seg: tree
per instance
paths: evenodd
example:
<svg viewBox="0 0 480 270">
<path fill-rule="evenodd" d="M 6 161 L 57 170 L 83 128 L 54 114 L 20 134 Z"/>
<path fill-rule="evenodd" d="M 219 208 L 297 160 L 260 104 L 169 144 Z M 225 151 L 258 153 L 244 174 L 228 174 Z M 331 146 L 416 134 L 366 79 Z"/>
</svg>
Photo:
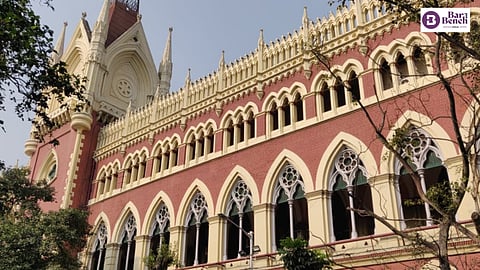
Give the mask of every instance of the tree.
<svg viewBox="0 0 480 270">
<path fill-rule="evenodd" d="M 279 250 L 280 257 L 284 264 L 284 268 L 288 270 L 306 270 L 329 269 L 330 262 L 326 254 L 307 248 L 307 241 L 300 238 L 293 239 L 289 238 L 285 238 L 280 241 L 281 246 Z"/>
<path fill-rule="evenodd" d="M 432 55 L 434 74 L 391 74 L 389 75 L 410 77 L 419 76 L 435 76 L 440 86 L 437 95 L 443 95 L 448 101 L 448 115 L 428 115 L 432 119 L 447 118 L 452 128 L 454 135 L 453 143 L 457 146 L 461 159 L 461 164 L 458 169 L 460 176 L 456 179 L 450 179 L 450 182 L 439 181 L 439 183 L 428 188 L 422 187 L 422 177 L 412 161 L 415 149 L 419 147 L 420 138 L 418 134 L 409 127 L 396 129 L 393 138 L 387 138 L 392 123 L 388 119 L 389 113 L 388 108 L 378 100 L 374 106 L 366 106 L 353 92 L 351 84 L 347 80 L 343 80 L 333 71 L 331 60 L 322 50 L 321 44 L 314 44 L 311 51 L 320 65 L 325 69 L 351 93 L 354 100 L 359 106 L 373 130 L 377 139 L 400 163 L 405 173 L 413 182 L 419 201 L 408 201 L 403 203 L 414 205 L 427 204 L 434 213 L 429 221 L 438 226 L 436 234 L 427 238 L 416 232 L 402 230 L 397 227 L 391 218 L 380 215 L 367 208 L 349 209 L 359 214 L 373 217 L 397 235 L 408 241 L 414 246 L 432 254 L 439 261 L 440 269 L 450 269 L 449 252 L 450 231 L 452 227 L 479 246 L 480 221 L 479 180 L 478 160 L 479 154 L 478 144 L 480 132 L 478 119 L 473 119 L 468 127 L 461 127 L 458 112 L 458 105 L 472 103 L 476 105 L 466 107 L 472 115 L 477 115 L 479 102 L 478 91 L 478 73 L 480 66 L 476 60 L 480 60 L 480 32 L 478 24 L 472 24 L 471 32 L 468 36 L 457 33 L 435 33 L 436 39 L 433 46 L 419 48 L 420 53 Z M 406 24 L 418 23 L 421 8 L 436 8 L 453 7 L 466 1 L 394 0 L 379 0 L 391 14 L 393 22 L 399 25 Z M 475 201 L 476 210 L 472 214 L 472 219 L 477 228 L 476 232 L 471 231 L 463 224 L 458 223 L 455 216 L 463 200 L 469 193 Z M 457 67 L 456 72 L 452 75 L 446 76 L 443 72 L 447 67 L 448 62 L 455 62 Z M 415 106 L 424 107 L 424 101 L 419 98 L 410 108 L 404 107 L 395 109 L 411 109 Z M 344 5 L 351 1 L 341 0 L 334 0 L 329 3 Z"/>
<path fill-rule="evenodd" d="M 37 117 L 33 124 L 42 124 L 52 128 L 54 124 L 49 117 L 47 108 L 50 100 L 55 99 L 65 106 L 71 106 L 70 102 L 63 102 L 71 96 L 78 100 L 85 101 L 83 94 L 83 79 L 78 76 L 69 74 L 65 63 L 51 58 L 51 54 L 55 53 L 52 36 L 53 32 L 49 27 L 40 23 L 40 17 L 36 15 L 32 8 L 30 0 L 1 0 L 0 5 L 0 24 L 2 28 L 0 32 L 0 111 L 6 111 L 5 103 L 8 98 L 14 102 L 16 114 L 23 120 L 34 120 L 27 116 L 31 113 Z M 54 9 L 51 5 L 52 0 L 38 0 L 43 4 Z M 0 118 L 0 128 L 4 129 L 4 119 Z"/>
<path fill-rule="evenodd" d="M 145 263 L 148 268 L 152 270 L 167 270 L 168 266 L 177 265 L 178 263 L 178 257 L 176 251 L 170 248 L 168 244 L 166 244 L 162 243 L 160 247 L 154 252 L 153 252 L 148 256 L 144 258 Z"/>
<path fill-rule="evenodd" d="M 79 269 L 80 263 L 76 256 L 85 246 L 87 236 L 90 230 L 90 226 L 87 221 L 88 211 L 76 209 L 62 209 L 57 212 L 44 213 L 39 206 L 38 202 L 50 202 L 54 200 L 53 189 L 49 187 L 43 181 L 33 185 L 27 178 L 28 170 L 20 168 L 8 168 L 0 173 L 0 242 L 2 247 L 0 251 L 0 269 Z"/>
</svg>

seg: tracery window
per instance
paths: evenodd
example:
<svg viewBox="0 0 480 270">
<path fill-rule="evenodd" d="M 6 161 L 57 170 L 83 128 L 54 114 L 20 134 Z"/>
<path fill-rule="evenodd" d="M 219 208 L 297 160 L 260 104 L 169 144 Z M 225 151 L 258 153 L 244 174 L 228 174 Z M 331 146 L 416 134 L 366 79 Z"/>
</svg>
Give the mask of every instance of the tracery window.
<svg viewBox="0 0 480 270">
<path fill-rule="evenodd" d="M 107 238 L 107 230 L 105 224 L 102 222 L 99 226 L 97 230 L 95 243 L 90 266 L 90 269 L 95 270 L 102 270 L 104 269 L 106 248 Z"/>
<path fill-rule="evenodd" d="M 242 179 L 238 179 L 231 192 L 230 199 L 227 208 L 227 213 L 230 220 L 239 226 L 234 226 L 231 222 L 227 222 L 226 257 L 225 259 L 233 259 L 241 256 L 242 252 L 249 253 L 249 238 L 245 234 L 245 232 L 253 231 L 253 214 L 251 192 L 247 185 Z"/>
<path fill-rule="evenodd" d="M 367 181 L 367 174 L 362 162 L 354 151 L 348 148 L 341 151 L 336 159 L 332 173 L 330 177 L 331 202 L 331 224 L 333 231 L 334 241 L 347 239 L 374 234 L 374 221 L 373 217 L 358 214 L 353 209 L 373 211 L 372 199 L 370 187 Z"/>
<path fill-rule="evenodd" d="M 137 226 L 135 218 L 131 214 L 124 224 L 124 230 L 122 234 L 119 251 L 118 262 L 119 270 L 134 270 L 134 259 L 136 244 L 135 237 L 137 233 Z"/>
<path fill-rule="evenodd" d="M 305 198 L 304 184 L 301 176 L 297 169 L 288 162 L 283 168 L 278 176 L 276 185 L 274 191 L 273 203 L 275 207 L 274 217 L 275 227 L 274 225 L 275 231 L 273 233 L 275 248 L 279 246 L 280 240 L 289 237 L 293 239 L 300 237 L 308 241 L 309 237 L 308 211 L 307 202 Z"/>
<path fill-rule="evenodd" d="M 169 245 L 170 239 L 170 233 L 169 229 L 170 225 L 170 217 L 168 209 L 163 202 L 159 207 L 157 212 L 155 216 L 155 221 L 153 231 L 151 235 L 150 244 L 150 250 L 151 254 L 158 255 L 158 249 L 163 245 Z"/>
<path fill-rule="evenodd" d="M 408 161 L 420 179 L 421 185 L 423 192 L 427 192 L 431 187 L 435 186 L 444 188 L 444 194 L 450 194 L 449 180 L 447 171 L 443 164 L 438 148 L 430 136 L 418 128 L 411 128 L 405 139 L 405 143 L 401 150 L 402 157 Z M 434 224 L 438 214 L 430 205 L 421 200 L 415 187 L 412 175 L 408 174 L 407 170 L 397 161 L 397 178 L 396 185 L 400 207 L 402 223 L 402 228 L 410 228 Z"/>
<path fill-rule="evenodd" d="M 245 122 L 245 130 L 247 138 L 247 140 L 255 137 L 255 119 L 252 112 L 249 112 L 247 118 Z"/>
<path fill-rule="evenodd" d="M 207 220 L 208 216 L 208 207 L 204 195 L 199 192 L 197 192 L 194 196 L 190 204 L 185 227 L 186 231 L 185 236 L 184 264 L 187 266 L 202 264 L 207 262 L 208 254 L 208 229 L 209 225 Z"/>
</svg>

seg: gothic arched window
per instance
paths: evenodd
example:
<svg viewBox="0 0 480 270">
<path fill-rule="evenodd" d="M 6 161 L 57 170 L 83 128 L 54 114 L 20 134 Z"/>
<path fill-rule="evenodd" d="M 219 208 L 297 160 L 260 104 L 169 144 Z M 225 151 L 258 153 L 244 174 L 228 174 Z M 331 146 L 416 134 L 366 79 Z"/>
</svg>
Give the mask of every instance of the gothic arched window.
<svg viewBox="0 0 480 270">
<path fill-rule="evenodd" d="M 275 230 L 273 234 L 274 242 L 275 246 L 279 246 L 280 240 L 289 237 L 293 239 L 296 238 L 302 238 L 308 241 L 309 237 L 308 210 L 303 181 L 301 175 L 295 167 L 287 163 L 283 168 L 278 176 L 274 192 L 273 202 L 275 206 L 274 220 L 275 224 Z"/>
<path fill-rule="evenodd" d="M 102 222 L 98 228 L 96 235 L 96 238 L 91 262 L 90 269 L 99 270 L 103 270 L 104 268 L 105 260 L 105 256 L 106 252 L 105 252 L 107 240 L 107 231 L 106 227 L 103 222 Z"/>
<path fill-rule="evenodd" d="M 384 91 L 393 87 L 393 83 L 391 69 L 389 64 L 386 60 L 382 58 L 380 62 L 380 75 L 383 88 Z"/>
<path fill-rule="evenodd" d="M 208 229 L 209 225 L 207 220 L 208 216 L 207 212 L 208 208 L 204 195 L 197 191 L 190 204 L 185 227 L 186 227 L 185 242 L 185 253 L 184 262 L 185 266 L 191 266 L 206 263 L 208 256 Z"/>
<path fill-rule="evenodd" d="M 353 209 L 373 211 L 371 191 L 367 179 L 366 171 L 361 161 L 356 153 L 350 149 L 344 149 L 336 159 L 333 171 L 330 177 L 330 188 L 332 192 L 331 197 L 331 216 L 334 240 L 341 240 L 374 234 L 374 221 L 373 217 L 358 214 Z"/>
<path fill-rule="evenodd" d="M 402 147 L 401 152 L 402 157 L 407 161 L 418 176 L 424 193 L 434 186 L 440 188 L 444 189 L 445 196 L 449 196 L 450 192 L 449 181 L 447 170 L 443 165 L 439 150 L 431 138 L 421 130 L 417 128 L 412 128 L 408 133 L 404 139 L 405 143 Z M 397 178 L 396 185 L 397 187 L 401 213 L 402 225 L 403 228 L 410 228 L 434 224 L 438 214 L 430 205 L 421 200 L 414 183 L 413 175 L 409 174 L 404 166 L 403 167 L 397 159 Z M 442 200 L 438 201 L 441 204 Z M 443 200 L 445 202 L 449 200 Z M 438 205 L 440 207 L 444 206 Z"/>
<path fill-rule="evenodd" d="M 170 237 L 170 233 L 169 229 L 170 225 L 170 217 L 168 209 L 163 202 L 159 207 L 157 212 L 155 216 L 155 222 L 153 227 L 153 231 L 151 235 L 150 244 L 150 250 L 151 254 L 158 254 L 158 249 L 163 245 L 169 245 Z"/>
<path fill-rule="evenodd" d="M 127 220 L 124 225 L 124 230 L 122 234 L 119 251 L 118 262 L 119 270 L 133 270 L 134 268 L 135 248 L 136 244 L 135 237 L 137 233 L 137 226 L 135 218 L 131 215 Z"/>
<path fill-rule="evenodd" d="M 249 246 L 249 239 L 245 232 L 253 231 L 253 214 L 251 192 L 247 185 L 242 179 L 238 179 L 232 190 L 229 202 L 227 206 L 227 212 L 229 219 L 233 222 L 227 222 L 226 256 L 226 259 L 231 259 L 240 257 L 242 251 L 248 254 Z M 232 224 L 233 223 L 238 225 L 238 227 Z"/>
</svg>

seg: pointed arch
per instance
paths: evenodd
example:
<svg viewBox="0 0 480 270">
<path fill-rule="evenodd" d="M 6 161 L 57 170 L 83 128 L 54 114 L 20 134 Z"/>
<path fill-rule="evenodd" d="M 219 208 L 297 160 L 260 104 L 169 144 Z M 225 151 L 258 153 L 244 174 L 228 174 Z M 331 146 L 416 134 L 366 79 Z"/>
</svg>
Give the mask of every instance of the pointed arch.
<svg viewBox="0 0 480 270">
<path fill-rule="evenodd" d="M 277 177 L 279 173 L 287 162 L 294 166 L 301 174 L 305 189 L 305 193 L 312 192 L 314 189 L 313 180 L 309 169 L 303 160 L 296 154 L 292 150 L 284 149 L 275 159 L 270 167 L 264 180 L 264 184 L 262 189 L 261 198 L 261 202 L 271 202 L 272 198 L 273 198 L 275 186 L 277 182 Z"/>
<path fill-rule="evenodd" d="M 112 235 L 112 242 L 117 242 L 117 243 L 121 241 L 121 239 L 124 227 L 123 227 L 126 221 L 129 217 L 131 215 L 134 217 L 137 223 L 137 228 L 141 228 L 140 217 L 139 211 L 133 202 L 130 201 L 126 203 L 126 204 L 120 213 L 114 227 Z"/>
<path fill-rule="evenodd" d="M 148 235 L 151 233 L 151 229 L 155 220 L 155 216 L 159 206 L 163 203 L 168 208 L 170 215 L 170 224 L 175 224 L 175 211 L 174 206 L 169 196 L 163 191 L 159 191 L 150 204 L 145 213 L 145 215 L 141 229 L 141 235 Z"/>
<path fill-rule="evenodd" d="M 317 181 L 315 185 L 317 190 L 328 190 L 328 180 L 330 177 L 330 170 L 326 170 L 325 168 L 332 168 L 338 153 L 343 147 L 347 147 L 358 153 L 359 157 L 363 160 L 366 170 L 369 174 L 368 177 L 376 174 L 378 166 L 376 161 L 373 155 L 368 148 L 369 147 L 356 137 L 348 133 L 343 132 L 339 132 L 335 138 L 331 142 L 324 151 L 318 167 L 316 177 Z"/>
<path fill-rule="evenodd" d="M 248 171 L 242 166 L 236 165 L 231 171 L 224 182 L 220 190 L 215 208 L 215 213 L 223 213 L 226 208 L 228 201 L 230 197 L 230 192 L 235 184 L 238 177 L 239 177 L 246 183 L 250 190 L 252 194 L 252 205 L 260 205 L 260 196 L 257 185 L 254 179 Z"/>
<path fill-rule="evenodd" d="M 410 126 L 415 126 L 421 128 L 433 138 L 442 154 L 444 160 L 456 157 L 458 152 L 450 137 L 443 127 L 437 122 L 431 119 L 427 116 L 418 112 L 407 110 L 398 118 L 396 123 L 392 127 L 386 138 L 387 140 L 391 140 L 395 134 L 396 129 Z M 381 157 L 386 157 L 385 162 L 380 163 L 380 173 L 383 174 L 393 172 L 395 159 L 393 154 L 385 147 L 382 147 Z"/>
<path fill-rule="evenodd" d="M 197 178 L 193 180 L 191 184 L 185 192 L 185 194 L 180 203 L 176 220 L 176 226 L 183 226 L 186 221 L 189 210 L 189 206 L 192 199 L 198 190 L 204 195 L 207 203 L 208 215 L 210 217 L 215 215 L 213 198 L 208 188 L 205 183 Z"/>
</svg>

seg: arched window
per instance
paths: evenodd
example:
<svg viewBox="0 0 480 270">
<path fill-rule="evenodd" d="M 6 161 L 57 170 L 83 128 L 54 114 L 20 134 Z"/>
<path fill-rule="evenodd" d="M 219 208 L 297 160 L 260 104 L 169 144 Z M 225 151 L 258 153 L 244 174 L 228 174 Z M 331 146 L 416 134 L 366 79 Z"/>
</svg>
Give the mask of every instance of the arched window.
<svg viewBox="0 0 480 270">
<path fill-rule="evenodd" d="M 273 102 L 270 108 L 269 114 L 270 120 L 271 130 L 277 130 L 279 127 L 279 115 L 277 107 L 277 103 Z"/>
<path fill-rule="evenodd" d="M 168 209 L 163 202 L 159 207 L 157 212 L 155 216 L 155 221 L 153 231 L 151 235 L 150 244 L 150 250 L 151 254 L 158 255 L 158 249 L 163 245 L 169 245 L 170 239 L 170 233 L 169 229 L 170 225 L 170 217 Z"/>
<path fill-rule="evenodd" d="M 198 136 L 197 143 L 196 141 L 197 147 L 196 145 L 197 151 L 197 156 L 200 157 L 204 156 L 205 154 L 205 137 L 203 132 L 200 132 Z"/>
<path fill-rule="evenodd" d="M 331 103 L 331 99 L 330 90 L 327 84 L 324 82 L 321 87 L 320 93 L 322 100 L 322 112 L 326 112 L 331 111 L 332 107 Z"/>
<path fill-rule="evenodd" d="M 464 50 L 454 43 L 452 43 L 454 42 L 450 43 L 450 51 L 452 59 L 456 65 L 457 64 L 460 63 L 464 58 L 466 55 Z M 451 34 L 453 39 L 457 40 L 460 43 L 464 43 L 464 39 L 462 35 L 460 33 L 456 32 L 455 32 Z"/>
<path fill-rule="evenodd" d="M 294 106 L 295 114 L 295 119 L 298 123 L 298 121 L 302 121 L 304 119 L 303 106 L 303 101 L 299 93 L 296 93 L 294 97 L 293 106 Z"/>
<path fill-rule="evenodd" d="M 194 160 L 196 155 L 196 146 L 195 135 L 192 133 L 189 139 L 188 146 L 188 159 L 190 160 Z"/>
<path fill-rule="evenodd" d="M 396 66 L 399 78 L 400 84 L 402 84 L 408 82 L 408 77 L 409 75 L 407 62 L 403 54 L 401 53 L 399 53 L 396 59 Z"/>
<path fill-rule="evenodd" d="M 209 154 L 214 152 L 214 136 L 213 129 L 211 128 L 209 128 L 205 137 L 205 150 L 206 154 Z"/>
<path fill-rule="evenodd" d="M 415 70 L 416 75 L 424 75 L 428 73 L 426 60 L 425 57 L 425 56 L 422 50 L 419 46 L 415 46 L 414 50 L 413 51 L 413 58 L 415 69 Z"/>
<path fill-rule="evenodd" d="M 353 101 L 357 101 L 360 100 L 360 90 L 359 81 L 357 75 L 354 71 L 352 71 L 349 76 L 348 85 L 349 83 L 349 90 L 351 94 L 352 98 Z"/>
<path fill-rule="evenodd" d="M 380 75 L 382 83 L 383 89 L 384 91 L 393 87 L 392 75 L 390 66 L 386 60 L 382 58 L 380 62 Z"/>
<path fill-rule="evenodd" d="M 275 206 L 274 220 L 275 224 L 275 232 L 273 233 L 275 241 L 275 245 L 279 246 L 280 240 L 289 237 L 293 239 L 299 237 L 309 241 L 309 235 L 308 212 L 307 202 L 305 198 L 304 184 L 301 176 L 295 167 L 287 163 L 281 171 L 278 177 L 274 192 L 273 202 Z"/>
<path fill-rule="evenodd" d="M 245 124 L 245 130 L 247 138 L 248 139 L 254 138 L 255 136 L 255 119 L 252 112 L 249 112 L 247 115 L 247 119 L 244 124 Z"/>
<path fill-rule="evenodd" d="M 246 184 L 242 179 L 238 179 L 232 190 L 229 202 L 227 206 L 227 213 L 229 218 L 232 222 L 228 222 L 227 223 L 226 255 L 226 259 L 231 259 L 239 257 L 243 254 L 249 254 L 249 239 L 245 232 L 253 231 L 253 214 L 251 193 L 250 190 Z M 237 224 L 238 227 L 232 224 L 233 223 Z"/>
<path fill-rule="evenodd" d="M 332 173 L 330 177 L 330 187 L 332 192 L 331 197 L 331 207 L 332 221 L 331 225 L 333 229 L 334 236 L 336 241 L 370 235 L 374 234 L 374 221 L 373 217 L 358 214 L 352 209 L 363 210 L 368 210 L 373 211 L 372 199 L 370 187 L 367 181 L 366 171 L 361 161 L 356 153 L 350 149 L 344 149 L 336 159 Z"/>
<path fill-rule="evenodd" d="M 444 196 L 448 197 L 451 193 L 449 184 L 449 180 L 446 168 L 442 164 L 442 160 L 440 156 L 440 151 L 431 138 L 421 130 L 417 128 L 412 128 L 404 139 L 405 142 L 401 150 L 402 157 L 410 164 L 415 173 L 419 178 L 422 189 L 425 193 L 434 186 L 442 189 Z M 426 203 L 421 200 L 414 183 L 413 176 L 409 174 L 397 159 L 397 179 L 396 183 L 401 207 L 402 228 L 408 228 L 429 225 L 436 223 L 435 219 L 438 218 L 438 213 Z M 439 200 L 439 207 L 443 206 Z M 442 200 L 445 202 L 449 200 Z"/>
<path fill-rule="evenodd" d="M 190 204 L 185 227 L 186 227 L 185 240 L 184 262 L 185 266 L 191 266 L 206 263 L 208 256 L 208 226 L 207 215 L 208 207 L 205 198 L 200 192 L 197 192 L 193 198 Z"/>
<path fill-rule="evenodd" d="M 337 79 L 334 86 L 337 102 L 337 106 L 340 107 L 346 105 L 345 89 L 343 83 L 338 79 Z"/>
<path fill-rule="evenodd" d="M 226 139 L 227 146 L 231 146 L 234 145 L 235 140 L 234 131 L 233 121 L 230 119 L 227 124 L 225 131 L 226 131 L 225 139 Z"/>
<path fill-rule="evenodd" d="M 57 178 L 57 172 L 58 168 L 57 163 L 57 159 L 55 153 L 52 151 L 47 158 L 44 163 L 38 177 L 38 180 L 44 180 L 48 183 L 52 182 L 53 181 Z"/>
<path fill-rule="evenodd" d="M 283 120 L 283 124 L 284 126 L 288 126 L 291 125 L 292 120 L 291 115 L 291 111 L 289 101 L 287 98 L 285 98 L 282 103 L 281 111 L 282 111 Z"/>
<path fill-rule="evenodd" d="M 106 252 L 105 252 L 107 240 L 107 231 L 106 227 L 103 222 L 99 225 L 96 235 L 96 239 L 95 241 L 93 253 L 90 266 L 90 269 L 95 270 L 103 270 L 104 268 L 105 260 L 105 256 Z"/>
<path fill-rule="evenodd" d="M 242 116 L 239 116 L 238 121 L 237 119 L 237 124 L 236 126 L 238 134 L 238 142 L 243 142 L 245 139 L 245 130 L 244 121 Z"/>
<path fill-rule="evenodd" d="M 124 225 L 124 230 L 122 234 L 120 245 L 118 260 L 118 264 L 119 270 L 134 270 L 134 262 L 135 248 L 136 244 L 135 241 L 135 237 L 137 233 L 137 225 L 134 217 L 131 214 Z"/>
</svg>

